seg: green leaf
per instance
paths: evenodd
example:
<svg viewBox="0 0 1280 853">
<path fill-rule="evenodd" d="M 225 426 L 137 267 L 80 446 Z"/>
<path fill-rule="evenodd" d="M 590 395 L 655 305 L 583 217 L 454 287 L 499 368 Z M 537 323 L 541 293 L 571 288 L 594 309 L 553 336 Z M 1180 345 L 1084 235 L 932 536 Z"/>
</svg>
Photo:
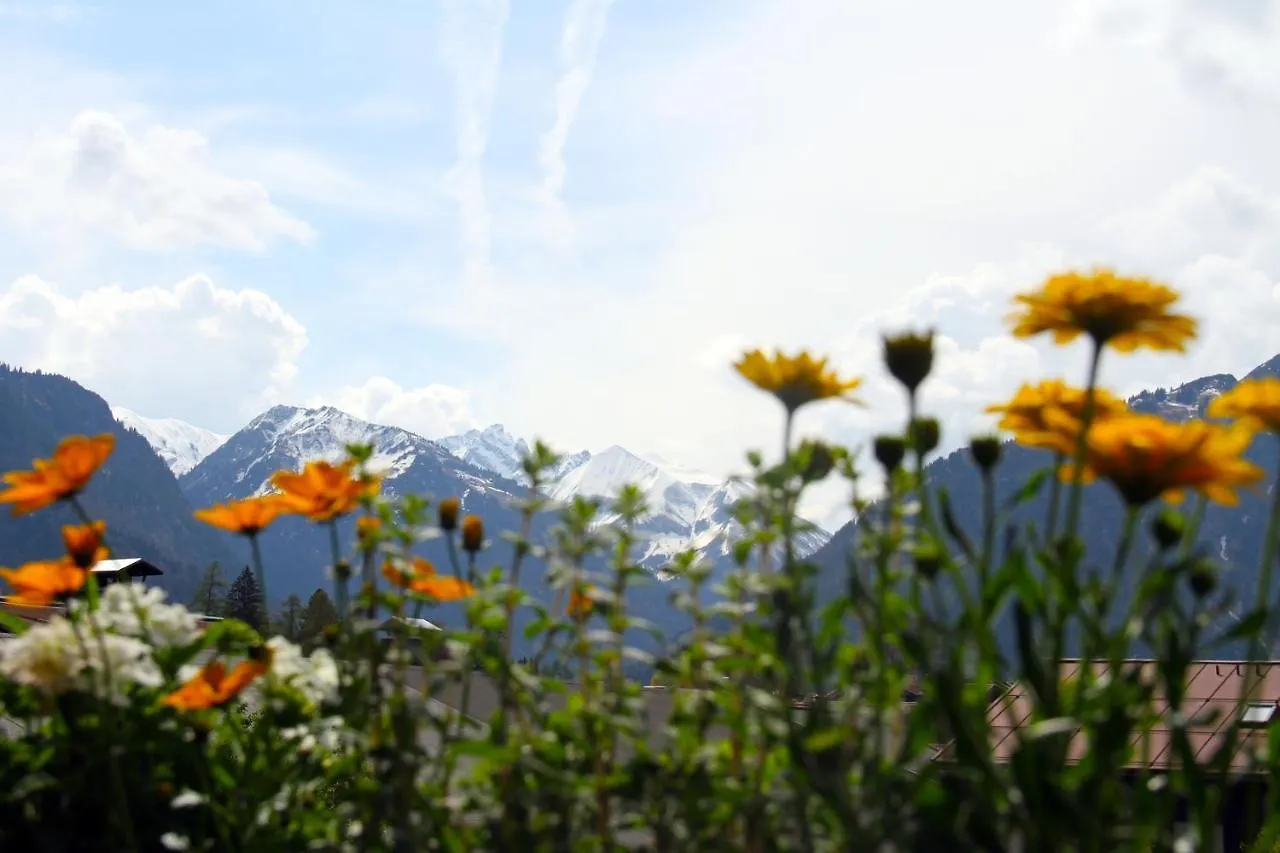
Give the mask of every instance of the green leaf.
<svg viewBox="0 0 1280 853">
<path fill-rule="evenodd" d="M 1006 500 L 1003 505 L 1003 511 L 1007 513 L 1017 507 L 1029 501 L 1035 497 L 1046 480 L 1055 473 L 1055 468 L 1047 467 L 1036 471 L 1010 496 Z"/>
<path fill-rule="evenodd" d="M 939 487 L 937 491 L 937 499 L 944 526 L 948 534 L 963 551 L 970 560 L 974 559 L 975 551 L 971 541 L 960 526 L 954 514 L 949 492 L 945 487 Z"/>
</svg>

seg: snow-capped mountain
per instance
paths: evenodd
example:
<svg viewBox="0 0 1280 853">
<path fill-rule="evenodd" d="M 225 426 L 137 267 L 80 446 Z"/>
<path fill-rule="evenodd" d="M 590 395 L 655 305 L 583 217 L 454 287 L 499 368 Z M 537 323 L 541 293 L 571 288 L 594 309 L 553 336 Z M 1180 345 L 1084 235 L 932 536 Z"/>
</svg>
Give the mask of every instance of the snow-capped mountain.
<svg viewBox="0 0 1280 853">
<path fill-rule="evenodd" d="M 141 434 L 166 463 L 176 477 L 188 471 L 227 440 L 229 436 L 216 433 L 177 419 L 169 418 L 147 418 L 123 407 L 113 406 L 110 411 L 119 423 Z"/>
<path fill-rule="evenodd" d="M 576 496 L 611 499 L 627 484 L 639 485 L 645 496 L 649 513 L 637 530 L 644 549 L 640 557 L 641 564 L 658 572 L 674 555 L 691 546 L 713 560 L 729 557 L 732 539 L 741 531 L 731 515 L 734 503 L 751 494 L 751 486 L 737 481 L 726 481 L 705 472 L 671 463 L 655 455 L 641 456 L 617 445 L 593 455 L 584 451 L 564 457 L 552 477 L 549 496 L 555 501 L 566 501 Z M 440 444 L 467 461 L 520 482 L 525 479 L 519 468 L 520 457 L 529 450 L 526 441 L 512 437 L 500 424 L 478 430 L 440 440 Z M 803 532 L 798 538 L 798 553 L 804 557 L 821 547 L 829 537 L 824 531 Z M 616 519 L 606 512 L 599 517 L 602 524 Z"/>
<path fill-rule="evenodd" d="M 182 478 L 183 489 L 200 491 L 207 500 L 228 500 L 267 492 L 270 475 L 281 469 L 299 470 L 307 461 L 322 459 L 332 461 L 343 457 L 349 444 L 371 444 L 376 451 L 368 467 L 384 478 L 384 490 L 390 493 L 430 493 L 438 496 L 457 494 L 466 503 L 467 493 L 477 490 L 511 496 L 513 484 L 458 459 L 436 443 L 399 428 L 368 423 L 331 407 L 311 409 L 279 405 L 258 416 Z M 444 483 L 437 482 L 443 474 L 447 478 Z"/>
<path fill-rule="evenodd" d="M 482 430 L 473 429 L 461 434 L 440 439 L 436 442 L 458 458 L 485 470 L 494 472 L 505 478 L 522 483 L 528 482 L 522 468 L 522 461 L 530 451 L 530 446 L 525 440 L 514 437 L 500 424 L 495 424 Z M 556 479 L 586 461 L 591 456 L 586 450 L 563 455 L 559 463 L 550 473 L 552 478 Z"/>
</svg>

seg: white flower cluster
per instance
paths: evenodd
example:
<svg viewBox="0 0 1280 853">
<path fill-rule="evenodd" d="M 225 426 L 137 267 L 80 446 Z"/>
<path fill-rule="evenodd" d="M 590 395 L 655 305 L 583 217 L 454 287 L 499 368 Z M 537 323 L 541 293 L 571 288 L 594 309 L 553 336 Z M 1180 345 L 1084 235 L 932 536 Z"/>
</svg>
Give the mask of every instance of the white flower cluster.
<svg viewBox="0 0 1280 853">
<path fill-rule="evenodd" d="M 88 692 L 120 705 L 126 703 L 128 686 L 160 687 L 164 678 L 153 658 L 151 643 L 166 645 L 189 643 L 198 636 L 198 620 L 182 606 L 166 602 L 164 590 L 119 584 L 104 589 L 97 610 L 90 611 L 86 603 L 78 600 L 71 605 L 73 619 L 56 615 L 47 622 L 32 627 L 22 635 L 0 645 L 0 676 L 54 695 L 73 690 Z"/>
<path fill-rule="evenodd" d="M 339 669 L 332 655 L 326 649 L 317 649 L 308 656 L 303 654 L 299 647 L 279 635 L 268 640 L 266 644 L 270 652 L 270 667 L 263 680 L 269 685 L 285 686 L 299 693 L 309 704 L 318 707 L 336 697 L 340 683 Z"/>
<path fill-rule="evenodd" d="M 90 617 L 102 628 L 120 635 L 148 641 L 157 646 L 183 645 L 193 642 L 199 635 L 199 623 L 197 617 L 180 604 L 167 603 L 165 591 L 158 587 L 142 587 L 130 584 L 116 584 L 106 588 L 101 596 L 98 609 L 89 615 L 85 602 L 74 601 L 72 607 Z"/>
<path fill-rule="evenodd" d="M 33 627 L 20 636 L 0 645 L 0 676 L 31 686 L 49 695 L 55 695 L 72 690 L 88 692 L 119 705 L 127 702 L 127 689 L 131 684 L 157 688 L 162 682 L 162 675 L 153 658 L 150 646 L 135 638 L 102 631 L 86 621 L 76 625 L 63 616 L 55 616 L 45 623 Z"/>
</svg>

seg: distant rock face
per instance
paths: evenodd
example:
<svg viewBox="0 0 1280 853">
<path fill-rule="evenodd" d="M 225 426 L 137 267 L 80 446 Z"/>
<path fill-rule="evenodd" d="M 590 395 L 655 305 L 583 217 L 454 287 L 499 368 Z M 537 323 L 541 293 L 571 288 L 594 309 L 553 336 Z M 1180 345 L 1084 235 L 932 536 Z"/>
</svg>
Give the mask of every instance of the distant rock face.
<svg viewBox="0 0 1280 853">
<path fill-rule="evenodd" d="M 177 477 L 188 471 L 215 449 L 226 441 L 229 436 L 216 433 L 177 419 L 167 418 L 147 418 L 123 407 L 113 406 L 111 412 L 118 422 L 142 435 Z"/>
<path fill-rule="evenodd" d="M 1141 392 L 1128 400 L 1129 407 L 1136 411 L 1158 415 L 1169 420 L 1182 421 L 1205 417 L 1208 405 L 1218 396 L 1238 384 L 1236 378 L 1228 374 L 1217 374 L 1190 381 L 1172 389 L 1158 389 Z"/>
</svg>

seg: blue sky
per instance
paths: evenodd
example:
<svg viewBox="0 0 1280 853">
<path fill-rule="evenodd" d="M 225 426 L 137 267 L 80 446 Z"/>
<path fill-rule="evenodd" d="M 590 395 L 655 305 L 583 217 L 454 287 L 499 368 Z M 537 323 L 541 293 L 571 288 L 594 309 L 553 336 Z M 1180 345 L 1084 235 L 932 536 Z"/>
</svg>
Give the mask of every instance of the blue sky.
<svg viewBox="0 0 1280 853">
<path fill-rule="evenodd" d="M 1183 289 L 1209 330 L 1190 359 L 1130 359 L 1112 366 L 1111 382 L 1121 392 L 1218 371 L 1241 373 L 1280 350 L 1280 24 L 1274 0 L 1212 4 L 1190 0 L 981 0 L 977 3 L 822 0 L 471 0 L 402 2 L 0 3 L 0 265 L 0 359 L 68 373 L 120 406 L 230 432 L 273 402 L 327 403 L 434 437 L 492 421 L 568 448 L 621 445 L 727 474 L 750 445 L 773 444 L 779 414 L 734 377 L 727 364 L 745 345 L 813 346 L 867 379 L 868 411 L 831 406 L 807 414 L 802 428 L 852 442 L 897 425 L 899 401 L 876 363 L 880 329 L 935 324 L 945 336 L 939 370 L 926 388 L 955 445 L 985 422 L 980 409 L 1032 376 L 1079 371 L 1079 354 L 1009 341 L 999 324 L 1010 294 L 1062 266 L 1108 263 L 1166 278 Z"/>
</svg>

